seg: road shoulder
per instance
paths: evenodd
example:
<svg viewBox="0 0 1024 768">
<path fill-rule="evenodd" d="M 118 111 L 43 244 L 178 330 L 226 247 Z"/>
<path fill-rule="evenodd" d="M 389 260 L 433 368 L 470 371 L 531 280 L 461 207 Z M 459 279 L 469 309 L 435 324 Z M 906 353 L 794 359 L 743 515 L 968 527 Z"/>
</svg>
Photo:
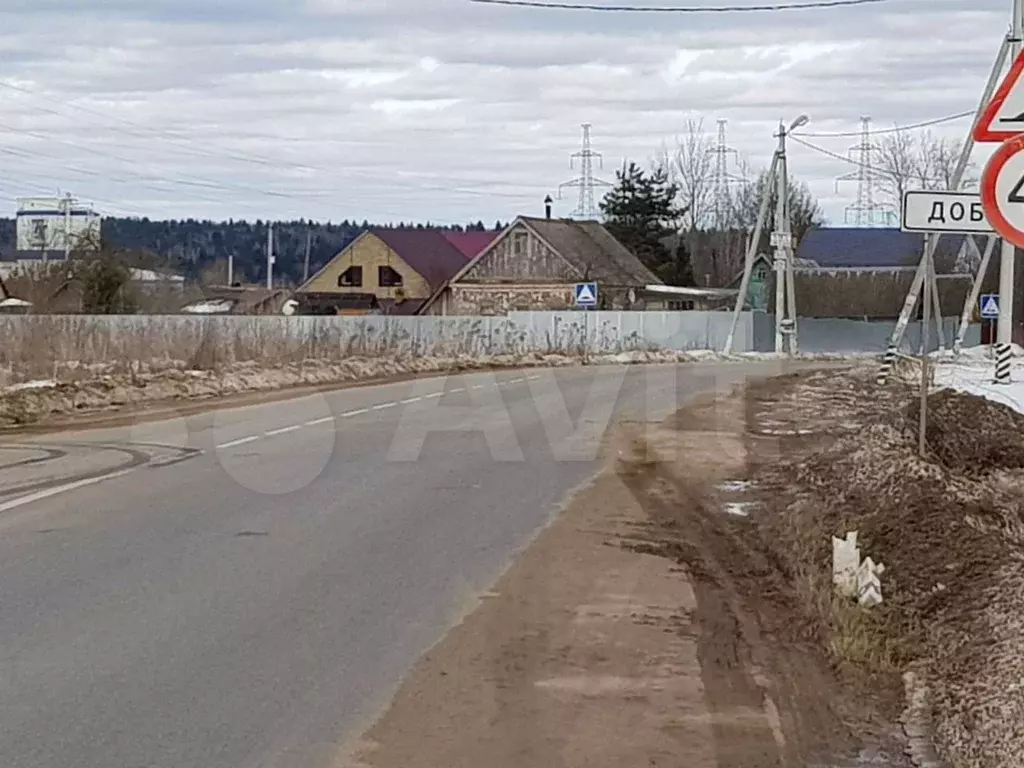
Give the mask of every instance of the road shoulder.
<svg viewBox="0 0 1024 768">
<path fill-rule="evenodd" d="M 785 618 L 770 598 L 755 606 L 734 578 L 736 568 L 765 566 L 729 533 L 734 521 L 706 504 L 706 493 L 717 483 L 743 472 L 747 463 L 741 398 L 732 398 L 731 411 L 715 400 L 700 400 L 659 428 L 622 427 L 608 447 L 615 461 L 578 495 L 508 570 L 474 611 L 423 657 L 406 678 L 383 717 L 340 758 L 337 765 L 362 768 L 613 766 L 677 766 L 683 758 L 687 768 L 754 768 L 806 765 L 806 758 L 826 756 L 823 765 L 842 766 L 866 746 L 850 723 L 844 695 L 812 647 L 781 640 L 770 627 Z"/>
</svg>

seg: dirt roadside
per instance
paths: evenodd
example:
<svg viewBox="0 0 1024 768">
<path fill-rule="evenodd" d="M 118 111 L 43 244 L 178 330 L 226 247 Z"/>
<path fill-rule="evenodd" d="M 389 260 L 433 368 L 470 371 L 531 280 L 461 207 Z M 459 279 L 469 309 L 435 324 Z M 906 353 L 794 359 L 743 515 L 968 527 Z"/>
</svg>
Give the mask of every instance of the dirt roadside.
<svg viewBox="0 0 1024 768">
<path fill-rule="evenodd" d="M 705 360 L 691 353 L 640 351 L 615 355 L 589 356 L 537 353 L 522 355 L 418 359 L 354 358 L 342 364 L 317 361 L 274 367 L 251 363 L 236 364 L 221 371 L 168 368 L 142 374 L 109 373 L 88 379 L 59 382 L 39 382 L 43 385 L 0 390 L 0 435 L 40 435 L 72 429 L 109 428 L 170 418 L 190 416 L 224 408 L 257 405 L 321 393 L 447 376 L 478 373 L 497 373 L 537 368 L 558 368 L 585 365 L 629 365 L 651 363 L 699 364 Z"/>
<path fill-rule="evenodd" d="M 510 568 L 478 606 L 412 669 L 383 717 L 335 763 L 346 768 L 522 768 L 560 766 L 685 766 L 689 768 L 844 768 L 848 766 L 905 766 L 895 730 L 837 682 L 817 648 L 794 633 L 793 609 L 776 567 L 743 531 L 751 523 L 729 507 L 721 483 L 746 477 L 752 453 L 746 429 L 748 403 L 742 390 L 724 398 L 704 397 L 658 427 L 622 426 L 608 444 L 609 467 L 576 497 Z"/>
</svg>

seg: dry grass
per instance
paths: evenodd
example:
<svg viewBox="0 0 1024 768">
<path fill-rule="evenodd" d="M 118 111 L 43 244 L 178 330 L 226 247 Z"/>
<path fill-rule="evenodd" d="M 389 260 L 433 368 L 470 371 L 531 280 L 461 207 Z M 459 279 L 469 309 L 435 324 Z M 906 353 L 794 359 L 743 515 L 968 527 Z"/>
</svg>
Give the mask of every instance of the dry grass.
<svg viewBox="0 0 1024 768">
<path fill-rule="evenodd" d="M 73 381 L 101 374 L 118 374 L 132 371 L 153 372 L 169 369 L 184 369 L 218 371 L 240 363 L 259 362 L 270 367 L 315 360 L 321 363 L 371 357 L 406 359 L 428 356 L 464 357 L 528 352 L 524 333 L 498 330 L 488 334 L 479 320 L 452 321 L 440 338 L 415 338 L 398 324 L 363 322 L 340 324 L 330 318 L 184 317 L 95 317 L 67 315 L 59 316 L 0 317 L 0 334 L 5 342 L 0 348 L 0 386 L 40 379 Z M 568 339 L 566 345 L 551 344 L 540 352 L 575 351 L 576 339 Z"/>
<path fill-rule="evenodd" d="M 914 392 L 897 386 L 881 394 L 870 385 L 871 369 L 838 375 L 820 374 L 805 381 L 793 380 L 778 399 L 763 397 L 761 418 L 782 421 L 799 417 L 793 403 L 802 403 L 820 427 L 831 423 L 831 430 L 758 473 L 768 511 L 760 520 L 766 544 L 774 548 L 801 596 L 810 621 L 838 662 L 900 686 L 899 674 L 921 663 L 933 694 L 939 751 L 956 768 L 1017 768 L 1024 763 L 1024 698 L 1014 690 L 1024 675 L 1024 463 L 1022 429 L 1024 418 L 997 404 L 970 396 L 941 393 L 930 397 L 929 461 L 916 456 Z M 886 603 L 868 612 L 832 596 L 830 537 L 857 529 L 863 553 L 886 564 L 883 586 Z"/>
<path fill-rule="evenodd" d="M 101 411 L 119 406 L 213 397 L 230 394 L 393 377 L 399 375 L 449 372 L 504 367 L 549 366 L 611 362 L 677 362 L 690 360 L 682 353 L 637 349 L 625 357 L 590 354 L 571 333 L 544 349 L 530 349 L 523 331 L 498 323 L 490 331 L 481 320 L 454 318 L 436 336 L 418 337 L 402 329 L 417 327 L 414 323 L 367 322 L 339 323 L 332 318 L 240 317 L 136 317 L 32 316 L 0 319 L 0 331 L 6 343 L 0 346 L 0 426 L 27 425 L 74 413 Z M 17 387 L 26 382 L 38 382 L 44 386 Z"/>
</svg>

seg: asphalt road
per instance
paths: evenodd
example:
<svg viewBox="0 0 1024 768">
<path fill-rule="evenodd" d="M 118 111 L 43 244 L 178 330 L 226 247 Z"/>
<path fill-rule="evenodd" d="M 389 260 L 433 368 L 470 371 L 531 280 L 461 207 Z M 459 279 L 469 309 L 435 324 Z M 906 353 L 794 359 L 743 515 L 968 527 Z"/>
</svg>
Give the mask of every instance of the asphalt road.
<svg viewBox="0 0 1024 768">
<path fill-rule="evenodd" d="M 554 514 L 568 494 L 596 472 L 601 439 L 614 419 L 659 421 L 691 394 L 773 372 L 767 364 L 714 366 L 599 367 L 467 375 L 362 388 L 110 430 L 0 441 L 0 760 L 4 768 L 315 768 L 336 765 L 343 744 L 369 724 L 420 654 L 434 644 Z"/>
</svg>

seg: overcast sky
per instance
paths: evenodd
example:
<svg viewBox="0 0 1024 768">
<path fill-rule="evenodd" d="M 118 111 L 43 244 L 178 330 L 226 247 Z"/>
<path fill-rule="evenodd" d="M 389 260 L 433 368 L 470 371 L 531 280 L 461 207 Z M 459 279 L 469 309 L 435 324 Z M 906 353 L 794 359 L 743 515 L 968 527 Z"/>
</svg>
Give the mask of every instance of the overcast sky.
<svg viewBox="0 0 1024 768">
<path fill-rule="evenodd" d="M 1009 21 L 1011 0 L 898 0 L 846 8 L 733 13 L 636 14 L 512 8 L 471 4 L 466 0 L 26 0 L 0 0 L 0 210 L 13 214 L 15 197 L 67 191 L 94 202 L 103 214 L 178 217 L 463 222 L 541 213 L 543 197 L 574 177 L 568 157 L 580 148 L 580 123 L 592 122 L 594 148 L 604 154 L 603 178 L 610 180 L 625 158 L 644 163 L 664 144 L 672 145 L 689 118 L 701 119 L 712 133 L 719 117 L 728 119 L 728 142 L 756 168 L 769 162 L 777 120 L 809 114 L 808 133 L 856 131 L 864 114 L 880 129 L 974 109 Z M 810 183 L 832 223 L 841 225 L 857 184 L 834 180 L 856 167 L 793 145 L 790 173 Z M 644 0 L 646 5 L 751 5 L 764 0 Z M 855 138 L 814 138 L 815 143 L 843 156 Z M 556 203 L 556 214 L 568 216 L 577 201 L 569 188 Z M 970 126 L 967 119 L 935 129 L 960 138 Z"/>
</svg>

